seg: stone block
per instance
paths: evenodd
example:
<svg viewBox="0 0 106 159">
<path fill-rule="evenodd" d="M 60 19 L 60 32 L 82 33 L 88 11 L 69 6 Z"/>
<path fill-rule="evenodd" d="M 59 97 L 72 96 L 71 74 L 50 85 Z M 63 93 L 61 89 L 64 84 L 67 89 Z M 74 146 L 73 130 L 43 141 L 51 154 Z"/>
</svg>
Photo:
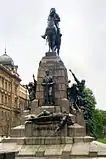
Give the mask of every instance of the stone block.
<svg viewBox="0 0 106 159">
<path fill-rule="evenodd" d="M 75 123 L 75 124 L 68 127 L 68 135 L 72 137 L 81 137 L 87 135 L 85 134 L 85 130 L 84 126 L 80 126 L 79 124 Z"/>
<path fill-rule="evenodd" d="M 41 145 L 44 145 L 45 143 L 45 137 L 40 137 L 40 141 Z"/>
<path fill-rule="evenodd" d="M 65 77 L 64 76 L 60 76 L 59 78 L 58 76 L 58 79 L 57 83 L 64 84 L 65 84 Z"/>
<path fill-rule="evenodd" d="M 23 137 L 24 135 L 25 129 L 24 125 L 20 125 L 20 126 L 15 127 L 11 129 L 11 137 Z"/>
<path fill-rule="evenodd" d="M 43 99 L 43 91 L 37 91 L 36 94 L 36 99 L 40 99 L 38 100 Z"/>
<path fill-rule="evenodd" d="M 55 112 L 61 112 L 60 106 L 55 106 Z"/>
<path fill-rule="evenodd" d="M 63 137 L 63 136 L 66 137 L 67 135 L 67 124 L 65 124 L 63 129 L 60 130 L 60 136 Z"/>
<path fill-rule="evenodd" d="M 45 145 L 49 145 L 50 143 L 51 137 L 45 137 L 44 142 Z"/>
<path fill-rule="evenodd" d="M 33 140 L 30 136 L 30 138 L 26 138 L 25 141 L 26 145 L 33 145 Z"/>
<path fill-rule="evenodd" d="M 39 106 L 42 106 L 44 103 L 44 99 L 40 98 L 39 99 Z"/>
<path fill-rule="evenodd" d="M 17 139 L 17 144 L 20 145 L 24 145 L 25 143 L 25 142 L 24 138 L 21 138 Z"/>
<path fill-rule="evenodd" d="M 46 52 L 45 56 L 57 56 L 56 53 L 57 52 Z"/>
<path fill-rule="evenodd" d="M 65 145 L 65 146 L 62 152 L 62 159 L 70 159 L 70 155 L 72 147 L 72 144 L 69 144 Z"/>
<path fill-rule="evenodd" d="M 73 139 L 75 143 L 79 142 L 83 142 L 83 137 L 74 137 Z"/>
<path fill-rule="evenodd" d="M 60 94 L 59 91 L 56 91 L 55 93 L 55 97 L 56 99 L 60 98 Z"/>
<path fill-rule="evenodd" d="M 68 144 L 72 144 L 73 142 L 73 138 L 71 137 L 66 137 L 65 139 L 65 143 Z"/>
<path fill-rule="evenodd" d="M 61 144 L 65 144 L 66 142 L 66 137 L 62 137 L 61 136 L 60 141 Z"/>
<path fill-rule="evenodd" d="M 56 106 L 41 106 L 40 108 L 41 112 L 44 110 L 46 110 L 50 112 L 56 112 Z"/>
<path fill-rule="evenodd" d="M 59 94 L 59 98 L 65 98 L 65 91 L 61 91 L 60 89 Z"/>
<path fill-rule="evenodd" d="M 65 73 L 66 75 L 65 71 L 66 70 L 61 70 L 61 76 L 65 77 Z"/>
<path fill-rule="evenodd" d="M 89 156 L 92 157 L 97 157 L 98 156 L 98 152 L 96 151 L 89 151 Z"/>
<path fill-rule="evenodd" d="M 40 141 L 41 138 L 40 137 L 36 137 L 36 145 L 40 145 L 41 143 L 41 139 Z"/>
<path fill-rule="evenodd" d="M 65 98 L 63 98 L 60 100 L 60 105 L 63 113 L 65 110 L 68 114 L 69 110 L 69 100 Z"/>
<path fill-rule="evenodd" d="M 45 151 L 44 156 L 45 154 L 45 158 L 46 157 L 52 158 L 52 156 L 56 158 L 55 159 L 58 157 L 56 156 L 61 156 L 63 147 L 65 146 L 63 145 L 50 145 Z"/>
<path fill-rule="evenodd" d="M 61 90 L 65 90 L 66 92 L 66 85 L 65 84 L 61 84 Z"/>
<path fill-rule="evenodd" d="M 36 153 L 36 157 L 43 157 L 44 155 L 44 151 L 45 153 L 46 146 L 40 146 Z"/>
<path fill-rule="evenodd" d="M 25 136 L 28 137 L 32 137 L 32 123 L 30 122 L 26 122 L 25 125 Z"/>
<path fill-rule="evenodd" d="M 76 122 L 80 125 L 84 126 L 85 128 L 85 123 L 83 113 L 81 112 L 77 112 L 76 115 Z"/>
<path fill-rule="evenodd" d="M 83 140 L 85 141 L 83 142 L 91 142 L 95 139 L 93 137 L 89 136 L 84 136 Z"/>
<path fill-rule="evenodd" d="M 36 111 L 37 106 L 38 108 L 38 100 L 36 99 L 32 101 L 31 106 L 31 113 L 37 112 Z"/>
</svg>

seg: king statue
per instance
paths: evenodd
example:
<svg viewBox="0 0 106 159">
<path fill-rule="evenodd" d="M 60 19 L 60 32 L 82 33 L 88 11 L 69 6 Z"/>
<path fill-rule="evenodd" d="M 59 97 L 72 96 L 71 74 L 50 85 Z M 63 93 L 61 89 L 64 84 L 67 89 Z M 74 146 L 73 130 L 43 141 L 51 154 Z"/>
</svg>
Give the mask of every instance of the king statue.
<svg viewBox="0 0 106 159">
<path fill-rule="evenodd" d="M 52 52 L 55 51 L 56 51 L 59 56 L 59 52 L 61 43 L 61 39 L 62 33 L 61 35 L 59 26 L 60 18 L 58 14 L 57 15 L 56 10 L 55 8 L 51 8 L 50 11 L 50 13 L 48 17 L 48 25 L 46 29 L 45 34 L 41 36 L 42 38 L 47 40 L 48 41 L 49 49 L 49 53 L 51 48 Z"/>
</svg>

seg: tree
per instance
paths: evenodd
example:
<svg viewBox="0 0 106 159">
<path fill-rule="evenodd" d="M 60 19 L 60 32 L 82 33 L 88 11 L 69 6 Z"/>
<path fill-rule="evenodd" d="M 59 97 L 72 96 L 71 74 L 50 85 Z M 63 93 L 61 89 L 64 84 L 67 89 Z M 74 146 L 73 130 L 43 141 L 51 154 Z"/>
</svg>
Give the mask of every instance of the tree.
<svg viewBox="0 0 106 159">
<path fill-rule="evenodd" d="M 83 101 L 83 105 L 82 110 L 83 108 L 84 117 L 86 125 L 86 129 L 87 135 L 93 136 L 96 137 L 95 130 L 94 117 L 95 109 L 96 101 L 94 96 L 92 90 L 88 89 L 90 88 L 85 88 L 83 91 L 82 95 Z"/>
<path fill-rule="evenodd" d="M 95 129 L 96 138 L 100 138 L 104 136 L 103 131 L 103 121 L 104 123 L 103 111 L 98 109 L 95 109 L 94 115 L 94 119 Z"/>
</svg>

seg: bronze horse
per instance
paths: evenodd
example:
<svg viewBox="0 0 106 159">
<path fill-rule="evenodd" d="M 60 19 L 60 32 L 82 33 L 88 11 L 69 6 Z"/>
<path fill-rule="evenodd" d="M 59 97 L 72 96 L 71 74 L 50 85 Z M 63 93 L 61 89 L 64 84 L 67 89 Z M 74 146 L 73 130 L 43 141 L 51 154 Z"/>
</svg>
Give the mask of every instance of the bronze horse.
<svg viewBox="0 0 106 159">
<path fill-rule="evenodd" d="M 53 18 L 51 17 L 52 18 L 48 21 L 48 25 L 46 29 L 46 40 L 48 41 L 49 49 L 49 53 L 50 51 L 55 52 L 56 51 L 59 56 L 59 52 L 61 43 L 61 38 L 60 34 L 55 25 Z"/>
</svg>

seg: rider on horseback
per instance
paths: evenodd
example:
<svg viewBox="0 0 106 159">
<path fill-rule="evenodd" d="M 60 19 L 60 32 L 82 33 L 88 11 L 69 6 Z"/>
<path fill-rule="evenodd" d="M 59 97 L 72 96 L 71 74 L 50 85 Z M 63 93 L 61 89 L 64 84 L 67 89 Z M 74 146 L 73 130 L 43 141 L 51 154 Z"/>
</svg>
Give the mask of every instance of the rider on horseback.
<svg viewBox="0 0 106 159">
<path fill-rule="evenodd" d="M 52 17 L 54 22 L 54 23 L 57 30 L 57 33 L 61 34 L 59 35 L 62 36 L 62 34 L 60 32 L 59 24 L 60 20 L 60 18 L 58 14 L 56 12 L 55 8 L 51 8 L 50 13 L 48 17 L 48 20 L 49 22 Z M 45 39 L 47 35 L 46 31 L 45 34 L 41 36 L 44 40 Z"/>
</svg>

